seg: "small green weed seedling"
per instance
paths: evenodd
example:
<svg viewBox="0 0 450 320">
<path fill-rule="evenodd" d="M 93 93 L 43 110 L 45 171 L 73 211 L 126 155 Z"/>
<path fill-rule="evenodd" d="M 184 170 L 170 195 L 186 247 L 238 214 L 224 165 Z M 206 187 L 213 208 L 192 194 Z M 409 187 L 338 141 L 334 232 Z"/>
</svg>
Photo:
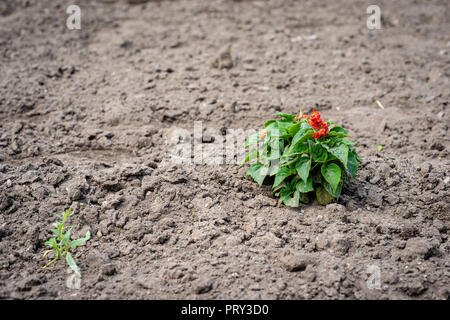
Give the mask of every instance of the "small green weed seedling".
<svg viewBox="0 0 450 320">
<path fill-rule="evenodd" d="M 70 239 L 73 226 L 68 227 L 67 232 L 65 224 L 67 220 L 74 213 L 71 213 L 71 207 L 66 211 L 62 215 L 54 214 L 59 220 L 53 224 L 56 229 L 50 229 L 55 236 L 46 241 L 44 245 L 52 247 L 52 249 L 48 250 L 44 253 L 44 258 L 48 253 L 53 253 L 54 259 L 45 265 L 43 268 L 46 268 L 61 258 L 65 256 L 67 262 L 69 266 L 74 272 L 77 276 L 81 277 L 80 271 L 73 258 L 69 251 L 77 246 L 83 244 L 90 239 L 90 232 L 88 231 L 85 236 L 86 237 L 71 241 Z"/>
<path fill-rule="evenodd" d="M 255 145 L 246 155 L 244 163 L 256 159 L 246 172 L 261 186 L 267 177 L 274 177 L 273 192 L 286 206 L 298 207 L 300 202 L 308 203 L 310 196 L 316 196 L 320 205 L 325 205 L 339 198 L 344 182 L 350 177 L 355 178 L 358 168 L 358 164 L 361 160 L 357 153 L 354 143 L 344 138 L 349 136 L 343 128 L 330 121 L 323 121 L 319 113 L 313 110 L 312 115 L 277 113 L 283 119 L 277 120 L 270 120 L 265 123 L 264 129 L 248 137 L 244 146 L 249 148 Z"/>
</svg>

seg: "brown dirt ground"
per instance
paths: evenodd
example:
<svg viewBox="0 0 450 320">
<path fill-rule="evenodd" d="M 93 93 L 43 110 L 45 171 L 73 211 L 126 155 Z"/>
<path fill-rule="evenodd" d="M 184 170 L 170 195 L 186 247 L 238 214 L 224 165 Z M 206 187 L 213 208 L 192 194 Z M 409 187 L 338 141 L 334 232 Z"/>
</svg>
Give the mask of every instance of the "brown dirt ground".
<svg viewBox="0 0 450 320">
<path fill-rule="evenodd" d="M 449 129 L 450 25 L 450 1 L 378 1 L 382 14 L 382 30 L 366 29 L 368 1 L 77 1 L 82 11 L 82 30 L 66 29 L 66 8 L 73 1 L 51 0 L 8 0 L 0 2 L 0 299 L 262 299 L 448 299 L 450 295 Z M 326 118 L 344 125 L 358 145 L 363 162 L 357 178 L 347 185 L 338 203 L 323 207 L 313 203 L 297 209 L 286 208 L 271 196 L 270 185 L 261 187 L 244 177 L 246 168 L 235 165 L 174 165 L 170 160 L 167 139 L 175 127 L 193 130 L 194 120 L 202 121 L 204 128 L 258 128 L 278 110 L 295 113 L 300 105 L 307 111 L 316 108 Z M 42 271 L 44 246 L 53 220 L 52 212 L 60 212 L 72 205 L 77 213 L 70 221 L 75 227 L 74 237 L 91 230 L 93 238 L 73 252 L 83 275 L 80 290 L 66 287 L 67 267 L 64 260 Z M 380 269 L 381 288 L 368 289 L 371 264 Z M 231 60 L 224 58 L 219 69 L 213 62 L 227 46 L 231 46 Z M 384 105 L 384 110 L 377 106 L 376 99 Z"/>
</svg>

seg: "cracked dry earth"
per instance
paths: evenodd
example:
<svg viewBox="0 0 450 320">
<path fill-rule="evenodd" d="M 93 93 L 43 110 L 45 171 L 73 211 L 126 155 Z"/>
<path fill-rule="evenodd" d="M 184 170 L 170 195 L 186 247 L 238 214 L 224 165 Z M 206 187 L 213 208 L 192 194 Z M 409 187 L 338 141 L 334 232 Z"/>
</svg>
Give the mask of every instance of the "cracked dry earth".
<svg viewBox="0 0 450 320">
<path fill-rule="evenodd" d="M 449 1 L 378 1 L 382 14 L 382 30 L 369 30 L 366 26 L 368 1 L 330 1 L 77 1 L 82 11 L 81 31 L 66 29 L 66 8 L 73 2 L 58 0 L 7 0 L 0 2 L 0 295 L 2 299 L 432 299 L 450 298 L 449 128 L 450 16 Z M 194 121 L 202 121 L 203 129 L 257 129 L 277 111 L 295 113 L 301 105 L 304 111 L 319 110 L 324 118 L 339 122 L 349 131 L 363 159 L 358 176 L 345 187 L 339 202 L 323 207 L 314 202 L 296 209 L 283 206 L 271 195 L 270 184 L 262 187 L 243 177 L 247 168 L 232 164 L 211 165 L 193 164 L 176 165 L 171 160 L 169 138 L 177 127 L 193 132 Z M 75 239 L 90 230 L 93 238 L 73 251 L 83 277 L 79 290 L 66 287 L 67 266 L 64 260 L 43 271 L 43 254 L 53 220 L 52 212 L 61 212 L 71 205 L 76 213 L 71 219 Z M 214 146 L 219 139 L 202 139 L 204 148 Z M 379 270 L 380 286 L 368 286 Z"/>
</svg>

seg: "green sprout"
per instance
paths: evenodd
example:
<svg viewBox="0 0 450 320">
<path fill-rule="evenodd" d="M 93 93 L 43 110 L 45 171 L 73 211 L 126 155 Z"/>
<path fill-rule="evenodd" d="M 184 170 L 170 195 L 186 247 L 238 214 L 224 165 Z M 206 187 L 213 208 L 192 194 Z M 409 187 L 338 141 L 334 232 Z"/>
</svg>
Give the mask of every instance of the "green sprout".
<svg viewBox="0 0 450 320">
<path fill-rule="evenodd" d="M 65 224 L 68 218 L 74 214 L 71 211 L 71 207 L 66 211 L 62 215 L 54 214 L 59 220 L 52 225 L 56 228 L 51 230 L 55 236 L 46 241 L 44 245 L 52 247 L 52 249 L 46 251 L 43 256 L 45 257 L 48 253 L 53 253 L 54 259 L 52 260 L 43 267 L 44 269 L 60 259 L 65 256 L 67 262 L 69 266 L 74 272 L 77 276 L 81 277 L 80 271 L 73 258 L 69 251 L 77 246 L 84 244 L 88 240 L 90 239 L 90 233 L 88 230 L 85 237 L 75 240 L 71 241 L 70 239 L 73 226 L 68 227 L 67 231 L 65 231 L 66 227 Z"/>
<path fill-rule="evenodd" d="M 377 150 L 380 151 L 383 149 L 382 145 L 378 145 Z"/>
</svg>

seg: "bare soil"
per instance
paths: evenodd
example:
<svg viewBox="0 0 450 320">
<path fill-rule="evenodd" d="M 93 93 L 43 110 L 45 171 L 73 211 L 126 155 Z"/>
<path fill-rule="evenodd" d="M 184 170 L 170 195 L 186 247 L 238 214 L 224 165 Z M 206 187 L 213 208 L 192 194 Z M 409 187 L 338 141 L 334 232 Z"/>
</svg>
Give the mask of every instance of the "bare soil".
<svg viewBox="0 0 450 320">
<path fill-rule="evenodd" d="M 450 1 L 378 1 L 382 15 L 382 30 L 369 30 L 366 25 L 368 1 L 76 1 L 82 12 L 81 30 L 68 30 L 66 9 L 73 1 L 51 0 L 8 0 L 0 2 L 0 299 L 450 299 L 449 191 Z M 356 178 L 345 187 L 339 202 L 323 207 L 313 203 L 294 209 L 284 206 L 271 195 L 270 185 L 260 186 L 244 177 L 246 166 L 202 164 L 176 165 L 170 160 L 171 145 L 166 141 L 175 127 L 193 131 L 194 121 L 202 121 L 204 128 L 258 128 L 277 111 L 296 113 L 301 105 L 304 111 L 319 110 L 323 117 L 344 125 L 358 146 L 363 162 Z M 83 276 L 80 289 L 66 287 L 67 266 L 64 260 L 43 271 L 43 254 L 53 220 L 52 212 L 61 212 L 71 206 L 76 212 L 69 222 L 74 225 L 74 238 L 91 231 L 93 238 L 73 252 Z M 367 286 L 376 274 L 379 269 L 380 287 Z"/>
</svg>

